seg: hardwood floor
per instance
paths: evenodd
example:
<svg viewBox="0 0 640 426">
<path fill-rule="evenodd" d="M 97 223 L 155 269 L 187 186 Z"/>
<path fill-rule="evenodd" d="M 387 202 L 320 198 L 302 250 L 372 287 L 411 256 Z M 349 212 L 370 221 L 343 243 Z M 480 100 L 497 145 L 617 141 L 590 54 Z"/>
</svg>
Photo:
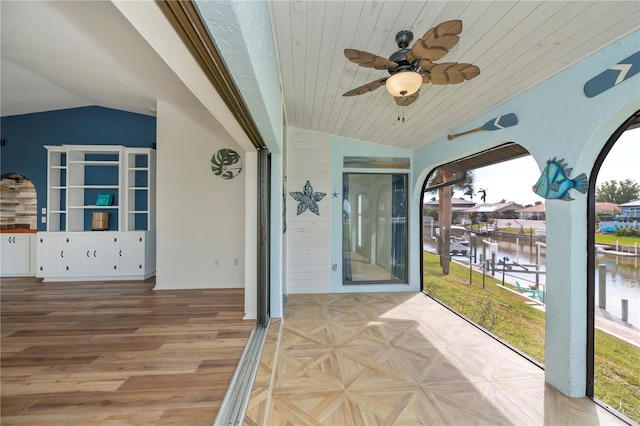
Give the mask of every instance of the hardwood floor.
<svg viewBox="0 0 640 426">
<path fill-rule="evenodd" d="M 304 294 L 288 296 L 284 321 L 272 320 L 245 418 L 245 425 L 512 424 L 624 424 L 586 398 L 569 399 L 544 383 L 544 371 L 498 343 L 422 294 L 408 293 L 361 294 Z M 34 279 L 1 279 L 1 365 L 1 425 L 51 425 L 212 425 L 254 323 L 242 320 L 243 290 L 152 291 L 154 282 L 41 283 Z"/>
<path fill-rule="evenodd" d="M 568 425 L 625 424 L 587 398 L 569 399 L 545 383 L 543 370 L 507 348 L 421 293 L 372 293 L 366 294 L 299 294 L 287 296 L 284 321 L 272 322 L 250 398 L 244 425 L 460 425 L 465 424 Z"/>
<path fill-rule="evenodd" d="M 128 282 L 42 283 L 33 278 L 2 278 L 1 283 L 1 334 L 0 421 L 2 425 L 22 424 L 29 425 L 149 424 L 212 425 L 254 323 L 243 319 L 243 289 L 211 290 L 153 291 L 154 281 Z"/>
</svg>

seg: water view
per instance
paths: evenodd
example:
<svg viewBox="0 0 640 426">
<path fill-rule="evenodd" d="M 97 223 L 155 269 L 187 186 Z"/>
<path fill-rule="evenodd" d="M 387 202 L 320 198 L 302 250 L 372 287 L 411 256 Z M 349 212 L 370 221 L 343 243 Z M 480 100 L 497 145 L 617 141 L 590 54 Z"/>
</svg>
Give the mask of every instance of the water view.
<svg viewBox="0 0 640 426">
<path fill-rule="evenodd" d="M 615 256 L 606 254 L 598 254 L 596 260 L 596 306 L 598 306 L 599 284 L 599 264 L 606 265 L 606 310 L 619 319 L 622 315 L 622 299 L 628 300 L 628 322 L 636 326 L 640 325 L 640 257 Z M 536 281 L 536 240 L 524 235 L 518 242 L 492 238 L 491 241 L 498 243 L 498 250 L 496 254 L 496 263 L 508 257 L 507 265 L 511 266 L 511 271 L 505 268 L 504 275 L 505 282 L 515 285 L 517 280 L 521 286 L 526 287 L 535 285 L 537 281 L 541 289 L 545 289 L 547 285 L 545 271 L 546 258 L 544 244 L 540 248 L 540 256 L 539 273 Z M 488 241 L 487 237 L 478 236 L 477 245 L 477 255 L 474 264 L 480 267 L 483 240 Z M 436 243 L 434 239 L 426 238 L 423 245 L 425 251 L 436 253 Z M 495 278 L 502 279 L 503 273 L 502 264 L 496 265 Z M 468 265 L 469 256 L 453 256 L 454 260 Z M 525 273 L 524 268 L 530 270 Z"/>
</svg>

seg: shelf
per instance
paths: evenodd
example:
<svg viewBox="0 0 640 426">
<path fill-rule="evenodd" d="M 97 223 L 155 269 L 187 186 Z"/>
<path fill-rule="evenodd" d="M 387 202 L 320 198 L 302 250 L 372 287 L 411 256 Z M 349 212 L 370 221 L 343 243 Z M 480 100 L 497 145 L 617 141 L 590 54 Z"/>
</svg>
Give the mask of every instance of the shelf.
<svg viewBox="0 0 640 426">
<path fill-rule="evenodd" d="M 143 210 L 145 211 L 130 211 L 127 213 L 132 214 L 147 214 L 150 212 L 147 210 Z"/>
<path fill-rule="evenodd" d="M 54 165 L 49 168 L 54 169 L 56 169 L 65 170 L 67 167 L 63 165 Z"/>
<path fill-rule="evenodd" d="M 68 185 L 67 188 L 74 189 L 119 189 L 119 185 Z"/>
<path fill-rule="evenodd" d="M 110 161 L 112 160 L 107 161 L 93 160 L 92 161 L 86 160 L 71 160 L 70 159 L 69 164 L 89 165 L 102 166 L 119 166 L 121 162 L 117 161 Z"/>
<path fill-rule="evenodd" d="M 147 167 L 131 167 L 127 169 L 131 171 L 149 171 L 149 168 Z"/>
<path fill-rule="evenodd" d="M 52 210 L 48 213 L 55 214 L 65 214 L 66 212 L 66 210 Z"/>
<path fill-rule="evenodd" d="M 119 209 L 120 206 L 107 206 L 89 205 L 85 205 L 83 206 L 69 206 L 68 209 Z"/>
<path fill-rule="evenodd" d="M 149 187 L 130 187 L 127 189 L 132 190 L 149 190 Z"/>
<path fill-rule="evenodd" d="M 51 186 L 50 189 L 57 190 L 65 190 L 68 188 L 65 186 Z"/>
</svg>

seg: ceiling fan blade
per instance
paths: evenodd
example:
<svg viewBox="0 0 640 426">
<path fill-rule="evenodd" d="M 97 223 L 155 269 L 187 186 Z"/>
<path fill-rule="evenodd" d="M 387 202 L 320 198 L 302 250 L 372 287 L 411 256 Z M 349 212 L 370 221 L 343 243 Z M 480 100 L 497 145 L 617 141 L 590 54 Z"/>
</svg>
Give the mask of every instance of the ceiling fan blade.
<svg viewBox="0 0 640 426">
<path fill-rule="evenodd" d="M 418 58 L 431 60 L 432 61 L 441 59 L 452 48 L 456 45 L 459 39 L 458 35 L 462 32 L 462 21 L 458 20 L 454 20 L 444 22 L 428 30 L 421 38 L 416 41 L 407 55 L 407 60 L 412 61 Z"/>
<path fill-rule="evenodd" d="M 463 82 L 463 81 L 472 79 L 480 74 L 479 68 L 475 65 L 464 63 L 449 62 L 447 63 L 442 63 L 434 65 L 429 72 L 429 76 L 432 84 L 440 85 L 449 84 L 457 84 Z"/>
<path fill-rule="evenodd" d="M 352 62 L 364 67 L 379 69 L 383 70 L 387 67 L 396 68 L 398 64 L 383 57 L 378 56 L 368 52 L 354 49 L 345 49 L 344 52 L 346 58 Z"/>
<path fill-rule="evenodd" d="M 397 105 L 402 106 L 407 106 L 411 104 L 416 101 L 419 95 L 419 89 L 418 91 L 411 95 L 402 97 L 394 97 Z"/>
<path fill-rule="evenodd" d="M 425 59 L 421 59 L 418 64 L 419 67 L 424 70 L 429 71 L 430 71 L 433 66 L 435 65 L 432 61 Z"/>
<path fill-rule="evenodd" d="M 350 96 L 361 95 L 372 91 L 384 85 L 388 77 L 385 77 L 378 80 L 373 81 L 361 86 L 360 86 L 345 93 L 341 96 Z"/>
</svg>

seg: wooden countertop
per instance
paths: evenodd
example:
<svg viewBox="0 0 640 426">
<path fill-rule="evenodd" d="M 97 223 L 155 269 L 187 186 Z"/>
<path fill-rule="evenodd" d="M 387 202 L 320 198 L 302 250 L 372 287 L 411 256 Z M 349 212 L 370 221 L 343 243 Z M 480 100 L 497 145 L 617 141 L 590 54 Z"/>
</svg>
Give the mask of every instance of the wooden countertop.
<svg viewBox="0 0 640 426">
<path fill-rule="evenodd" d="M 35 229 L 0 229 L 0 233 L 35 233 L 38 231 Z"/>
</svg>

